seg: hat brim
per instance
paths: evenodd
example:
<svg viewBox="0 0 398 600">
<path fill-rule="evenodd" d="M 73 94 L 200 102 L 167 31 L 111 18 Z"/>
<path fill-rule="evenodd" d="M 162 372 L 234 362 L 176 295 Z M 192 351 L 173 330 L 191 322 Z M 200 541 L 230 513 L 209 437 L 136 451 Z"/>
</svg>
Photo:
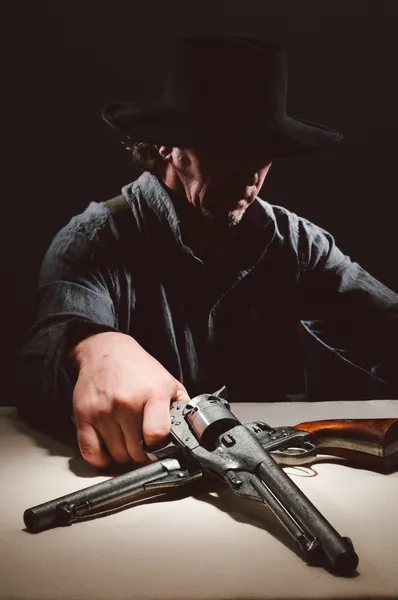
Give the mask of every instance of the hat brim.
<svg viewBox="0 0 398 600">
<path fill-rule="evenodd" d="M 181 113 L 157 103 L 148 106 L 137 102 L 110 102 L 104 108 L 102 114 L 103 119 L 118 132 L 136 142 L 167 145 L 175 147 L 220 146 L 232 143 L 243 143 L 273 158 L 287 157 L 322 149 L 343 139 L 343 135 L 333 129 L 285 115 L 271 121 L 257 121 L 253 123 L 236 118 L 210 120 L 206 118 L 203 122 L 200 118 Z"/>
</svg>

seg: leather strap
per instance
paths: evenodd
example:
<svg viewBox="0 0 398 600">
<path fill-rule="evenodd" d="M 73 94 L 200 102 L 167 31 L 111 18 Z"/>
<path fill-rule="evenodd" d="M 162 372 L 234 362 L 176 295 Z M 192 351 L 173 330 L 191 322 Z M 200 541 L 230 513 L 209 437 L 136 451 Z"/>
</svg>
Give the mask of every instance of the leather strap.
<svg viewBox="0 0 398 600">
<path fill-rule="evenodd" d="M 122 194 L 104 202 L 106 204 L 107 204 L 113 214 L 115 214 L 130 207 L 126 199 Z"/>
</svg>

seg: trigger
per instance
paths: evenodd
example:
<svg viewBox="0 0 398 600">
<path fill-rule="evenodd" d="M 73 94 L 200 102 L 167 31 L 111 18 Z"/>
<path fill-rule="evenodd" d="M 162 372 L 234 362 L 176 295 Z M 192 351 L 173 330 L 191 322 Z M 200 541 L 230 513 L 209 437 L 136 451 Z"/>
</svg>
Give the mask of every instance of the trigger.
<svg viewBox="0 0 398 600">
<path fill-rule="evenodd" d="M 141 444 L 144 452 L 151 461 L 151 462 L 155 462 L 163 459 L 172 457 L 176 455 L 178 451 L 178 447 L 171 441 L 166 445 L 162 446 L 158 448 L 149 448 L 144 440 L 142 440 Z"/>
</svg>

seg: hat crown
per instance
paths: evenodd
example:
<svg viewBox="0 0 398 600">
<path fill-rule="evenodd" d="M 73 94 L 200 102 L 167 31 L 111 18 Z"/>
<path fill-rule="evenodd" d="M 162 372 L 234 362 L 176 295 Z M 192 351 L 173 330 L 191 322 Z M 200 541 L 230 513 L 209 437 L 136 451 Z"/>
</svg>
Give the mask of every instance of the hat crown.
<svg viewBox="0 0 398 600">
<path fill-rule="evenodd" d="M 179 38 L 174 45 L 174 56 L 164 84 L 161 99 L 162 104 L 172 109 L 214 119 L 219 118 L 224 119 L 248 117 L 254 114 L 262 114 L 262 119 L 282 117 L 286 114 L 287 72 L 286 58 L 280 46 L 262 40 L 237 37 L 199 36 Z"/>
<path fill-rule="evenodd" d="M 163 62 L 166 68 L 160 91 L 156 96 L 144 101 L 111 101 L 103 108 L 103 117 L 108 124 L 133 141 L 193 148 L 199 146 L 243 144 L 274 158 L 293 155 L 318 149 L 342 139 L 342 135 L 331 129 L 294 118 L 286 114 L 287 78 L 287 59 L 280 46 L 258 38 L 216 36 L 174 38 Z"/>
</svg>

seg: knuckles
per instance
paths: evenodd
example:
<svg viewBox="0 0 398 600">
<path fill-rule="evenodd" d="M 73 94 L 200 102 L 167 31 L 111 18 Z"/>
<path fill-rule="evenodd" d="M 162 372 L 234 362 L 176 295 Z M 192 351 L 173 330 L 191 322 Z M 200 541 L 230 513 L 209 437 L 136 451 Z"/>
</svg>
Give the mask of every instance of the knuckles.
<svg viewBox="0 0 398 600">
<path fill-rule="evenodd" d="M 152 443 L 163 440 L 163 439 L 168 437 L 170 433 L 170 429 L 171 428 L 166 425 L 159 426 L 154 430 L 152 429 L 149 431 L 144 431 L 144 436 L 147 441 L 150 440 L 151 444 Z"/>
<path fill-rule="evenodd" d="M 79 447 L 82 458 L 91 464 L 96 467 L 105 467 L 109 465 L 111 461 L 110 457 L 106 456 L 97 449 L 92 446 L 80 442 Z"/>
<path fill-rule="evenodd" d="M 126 411 L 131 411 L 135 412 L 138 404 L 139 404 L 134 396 L 125 394 L 117 394 L 113 396 L 111 403 L 111 413 L 119 412 L 121 410 Z"/>
<path fill-rule="evenodd" d="M 142 387 L 129 394 L 125 393 L 118 393 L 114 394 L 111 402 L 112 406 L 111 412 L 123 410 L 128 412 L 137 413 L 141 412 L 144 406 L 149 403 L 158 403 L 164 401 L 164 392 L 160 387 L 159 389 L 148 386 L 146 387 Z M 172 395 L 170 394 L 170 399 Z"/>
</svg>

